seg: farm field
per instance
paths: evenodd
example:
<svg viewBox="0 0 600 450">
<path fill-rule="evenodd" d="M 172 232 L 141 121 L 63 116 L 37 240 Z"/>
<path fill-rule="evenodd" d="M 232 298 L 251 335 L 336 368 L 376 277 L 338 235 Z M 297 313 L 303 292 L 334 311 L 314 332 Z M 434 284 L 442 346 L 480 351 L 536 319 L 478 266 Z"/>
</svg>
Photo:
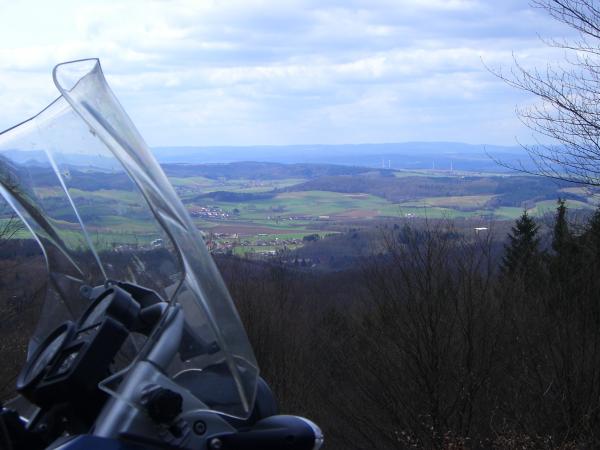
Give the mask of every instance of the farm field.
<svg viewBox="0 0 600 450">
<path fill-rule="evenodd" d="M 307 180 L 299 178 L 293 178 L 273 180 L 261 180 L 238 179 L 230 180 L 216 179 L 211 179 L 204 177 L 170 177 L 169 179 L 182 198 L 196 195 L 200 192 L 223 191 L 241 193 L 253 193 L 268 192 L 273 190 L 286 188 L 300 183 Z"/>
<path fill-rule="evenodd" d="M 485 207 L 495 196 L 490 194 L 484 195 L 474 195 L 456 196 L 434 197 L 428 197 L 424 198 L 415 204 L 415 206 L 452 208 L 472 210 Z"/>
<path fill-rule="evenodd" d="M 588 214 L 597 207 L 597 196 L 588 190 L 570 185 L 558 185 L 545 179 L 534 177 L 424 170 L 405 171 L 326 165 L 291 165 L 260 163 L 235 163 L 211 166 L 176 165 L 167 167 L 169 178 L 188 209 L 195 223 L 204 233 L 213 251 L 240 254 L 272 254 L 280 250 L 295 249 L 303 245 L 305 236 L 315 235 L 321 238 L 346 226 L 368 225 L 385 220 L 408 220 L 416 218 L 472 220 L 476 222 L 514 220 L 526 209 L 532 215 L 538 217 L 553 213 L 558 197 L 566 198 L 568 208 Z M 90 238 L 102 249 L 121 249 L 150 246 L 160 237 L 141 196 L 121 176 L 105 175 L 91 178 L 89 170 L 79 172 L 72 170 L 70 195 L 88 227 Z M 76 230 L 76 218 L 69 216 L 69 208 L 60 187 L 55 185 L 42 185 L 35 188 L 37 193 L 59 227 L 64 230 L 64 238 L 76 247 L 83 237 Z M 27 230 L 19 230 L 17 237 L 28 236 Z"/>
</svg>

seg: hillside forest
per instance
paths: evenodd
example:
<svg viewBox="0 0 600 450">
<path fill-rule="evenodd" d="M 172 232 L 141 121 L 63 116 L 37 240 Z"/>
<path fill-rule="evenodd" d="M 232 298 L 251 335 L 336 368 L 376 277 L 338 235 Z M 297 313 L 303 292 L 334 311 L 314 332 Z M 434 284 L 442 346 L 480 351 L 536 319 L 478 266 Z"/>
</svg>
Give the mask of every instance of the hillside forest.
<svg viewBox="0 0 600 450">
<path fill-rule="evenodd" d="M 548 448 L 596 448 L 600 443 L 600 305 L 598 301 L 600 261 L 600 210 L 575 228 L 563 200 L 559 201 L 551 221 L 543 222 L 523 212 L 501 241 L 493 232 L 472 233 L 448 219 L 382 223 L 368 234 L 352 231 L 335 236 L 349 247 L 362 240 L 361 249 L 372 249 L 355 262 L 335 270 L 313 270 L 301 264 L 285 264 L 279 257 L 259 260 L 230 255 L 215 255 L 253 344 L 264 377 L 274 389 L 283 412 L 311 417 L 324 428 L 328 449 L 475 448 L 521 449 Z M 1 343 L 0 385 L 3 400 L 11 397 L 17 372 L 23 361 L 26 339 L 34 324 L 44 290 L 44 264 L 33 240 L 14 239 L 2 241 L 0 285 L 3 301 L 0 316 Z M 140 250 L 140 258 L 160 258 L 158 250 Z M 307 243 L 303 251 L 326 244 L 327 239 Z"/>
</svg>

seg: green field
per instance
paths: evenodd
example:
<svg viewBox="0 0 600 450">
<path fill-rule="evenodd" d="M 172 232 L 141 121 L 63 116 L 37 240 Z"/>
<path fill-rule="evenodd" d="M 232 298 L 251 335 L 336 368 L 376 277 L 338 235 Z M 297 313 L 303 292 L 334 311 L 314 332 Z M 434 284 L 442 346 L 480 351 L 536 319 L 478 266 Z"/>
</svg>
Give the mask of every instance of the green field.
<svg viewBox="0 0 600 450">
<path fill-rule="evenodd" d="M 355 210 L 365 210 L 374 211 L 374 216 L 381 215 L 377 213 L 393 204 L 384 199 L 366 194 L 344 194 L 320 191 L 303 191 L 301 192 L 290 192 L 278 194 L 274 198 L 235 203 L 229 202 L 219 202 L 209 201 L 210 205 L 217 206 L 225 210 L 239 209 L 242 219 L 257 220 L 271 220 L 275 222 L 278 218 L 285 219 L 294 216 L 310 216 L 314 217 L 338 215 Z"/>
<path fill-rule="evenodd" d="M 277 189 L 281 189 L 301 183 L 306 180 L 299 178 L 291 178 L 261 181 L 244 179 L 234 180 L 229 179 L 225 180 L 211 179 L 203 177 L 174 177 L 169 179 L 178 192 L 179 195 L 183 198 L 216 191 L 221 191 L 243 193 L 251 193 L 268 192 Z"/>
<path fill-rule="evenodd" d="M 549 213 L 553 213 L 556 209 L 557 205 L 556 201 L 547 200 L 545 201 L 541 201 L 536 203 L 535 207 L 528 209 L 528 212 L 535 216 L 541 216 Z M 565 205 L 569 208 L 573 210 L 591 210 L 595 209 L 595 205 L 574 200 L 567 200 Z"/>
<path fill-rule="evenodd" d="M 222 166 L 217 167 L 224 176 L 215 178 L 197 176 L 186 167 L 170 180 L 188 208 L 197 227 L 212 237 L 217 249 L 239 254 L 268 252 L 303 245 L 302 238 L 309 234 L 330 232 L 374 220 L 424 218 L 438 219 L 515 220 L 522 212 L 525 205 L 530 215 L 541 216 L 553 212 L 557 206 L 553 196 L 569 196 L 568 209 L 590 211 L 597 207 L 597 196 L 582 187 L 548 185 L 538 178 L 511 177 L 506 175 L 417 170 L 396 171 L 381 173 L 374 169 L 365 169 L 356 175 L 357 168 L 335 167 L 330 172 L 320 167 L 295 169 L 290 165 L 288 170 L 280 165 L 261 179 L 249 166 L 246 177 L 237 178 L 227 175 Z M 87 226 L 91 238 L 101 249 L 147 246 L 161 235 L 141 195 L 134 190 L 123 190 L 122 184 L 108 180 L 91 183 L 88 177 L 69 192 Z M 43 186 L 35 189 L 47 212 L 52 210 L 52 218 L 62 231 L 63 238 L 70 246 L 78 247 L 84 240 L 59 186 Z M 17 237 L 28 237 L 27 230 L 19 230 Z M 315 175 L 311 170 L 325 172 Z M 257 170 L 266 170 L 262 164 Z M 203 174 L 212 173 L 205 168 Z M 97 189 L 106 186 L 111 189 Z"/>
<path fill-rule="evenodd" d="M 231 216 L 228 222 L 242 222 L 272 227 L 277 229 L 304 228 L 316 221 L 349 221 L 390 217 L 460 218 L 495 217 L 500 220 L 508 220 L 517 218 L 523 212 L 523 208 L 502 206 L 491 208 L 486 207 L 487 203 L 494 198 L 493 194 L 474 196 L 428 197 L 415 201 L 396 203 L 369 194 L 349 194 L 321 191 L 301 191 L 277 194 L 273 198 L 248 202 L 220 202 L 207 200 L 206 205 L 215 206 L 227 212 L 238 210 L 236 216 Z M 527 210 L 535 216 L 543 215 L 556 208 L 556 202 L 551 200 L 543 200 Z M 567 202 L 568 207 L 574 209 L 594 209 L 592 204 L 572 200 Z"/>
<path fill-rule="evenodd" d="M 421 200 L 421 202 L 424 206 L 454 208 L 473 209 L 477 209 L 485 207 L 487 203 L 493 199 L 496 195 L 489 194 L 487 195 L 475 195 L 456 196 L 434 197 L 427 197 Z"/>
</svg>

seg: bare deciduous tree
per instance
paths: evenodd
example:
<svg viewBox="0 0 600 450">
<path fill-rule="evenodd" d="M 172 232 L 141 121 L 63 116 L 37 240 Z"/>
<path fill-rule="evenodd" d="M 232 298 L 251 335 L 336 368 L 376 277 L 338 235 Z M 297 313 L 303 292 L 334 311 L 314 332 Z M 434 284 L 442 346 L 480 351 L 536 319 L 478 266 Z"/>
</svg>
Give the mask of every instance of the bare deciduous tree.
<svg viewBox="0 0 600 450">
<path fill-rule="evenodd" d="M 540 143 L 524 146 L 535 165 L 537 174 L 591 186 L 600 186 L 600 9 L 594 0 L 531 0 L 532 6 L 544 10 L 554 19 L 568 26 L 578 34 L 577 39 L 551 40 L 544 41 L 550 46 L 565 51 L 565 57 L 562 64 L 549 65 L 543 69 L 527 69 L 516 59 L 510 73 L 492 71 L 511 86 L 533 94 L 539 101 L 533 105 L 518 110 L 519 117 L 526 126 L 543 136 L 546 143 L 549 137 L 555 144 Z M 516 168 L 525 172 L 533 172 L 522 165 Z"/>
</svg>

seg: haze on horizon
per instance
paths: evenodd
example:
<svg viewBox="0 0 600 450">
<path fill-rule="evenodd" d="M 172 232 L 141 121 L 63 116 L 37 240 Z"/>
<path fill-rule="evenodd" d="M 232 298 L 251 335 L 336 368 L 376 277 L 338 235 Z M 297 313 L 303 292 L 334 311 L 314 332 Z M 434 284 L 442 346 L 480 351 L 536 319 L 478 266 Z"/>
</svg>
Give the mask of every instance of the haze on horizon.
<svg viewBox="0 0 600 450">
<path fill-rule="evenodd" d="M 173 0 L 167 1 L 76 2 L 71 0 L 31 3 L 0 1 L 0 129 L 7 128 L 38 112 L 58 95 L 51 80 L 51 69 L 57 62 L 99 56 L 110 84 L 150 146 L 286 145 L 442 141 L 504 145 L 533 141 L 531 133 L 515 117 L 515 106 L 526 104 L 534 99 L 505 85 L 486 70 L 482 61 L 490 67 L 511 67 L 513 53 L 525 67 L 542 67 L 563 57 L 563 53 L 548 48 L 539 38 L 567 37 L 567 30 L 521 0 L 492 1 L 480 0 L 362 0 L 288 1 L 235 0 L 226 2 Z"/>
</svg>

